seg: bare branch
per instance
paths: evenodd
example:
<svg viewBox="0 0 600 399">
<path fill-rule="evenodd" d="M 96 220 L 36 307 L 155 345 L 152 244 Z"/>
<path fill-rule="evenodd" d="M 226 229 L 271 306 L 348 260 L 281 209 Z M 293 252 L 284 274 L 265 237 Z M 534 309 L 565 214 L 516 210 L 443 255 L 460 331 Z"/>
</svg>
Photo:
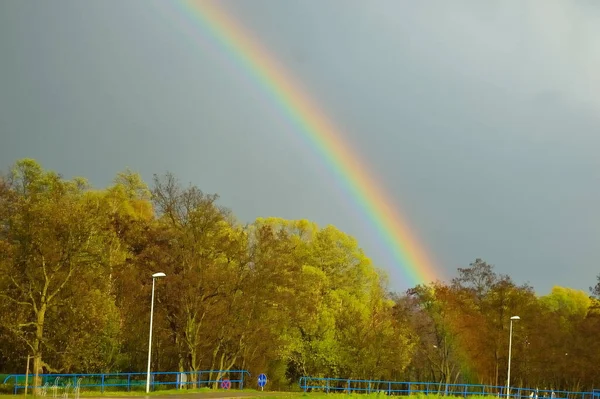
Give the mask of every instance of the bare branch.
<svg viewBox="0 0 600 399">
<path fill-rule="evenodd" d="M 49 303 L 64 287 L 69 281 L 73 274 L 74 268 L 71 264 L 69 271 L 67 275 L 57 289 L 52 293 L 47 296 L 47 303 Z"/>
<path fill-rule="evenodd" d="M 0 297 L 6 298 L 7 299 L 18 305 L 31 306 L 33 307 L 32 303 L 28 302 L 20 301 L 16 299 L 11 296 L 4 294 L 0 293 Z"/>
<path fill-rule="evenodd" d="M 26 323 L 22 323 L 18 324 L 19 329 L 20 328 L 30 326 L 37 326 L 37 323 L 33 322 L 28 322 Z"/>
<path fill-rule="evenodd" d="M 33 352 L 35 351 L 33 346 L 29 341 L 23 334 L 22 330 L 8 327 L 5 328 L 10 332 L 13 333 L 15 337 L 27 345 L 32 351 Z"/>
<path fill-rule="evenodd" d="M 30 281 L 29 289 L 29 293 L 28 293 L 30 298 L 32 302 L 31 302 L 34 309 L 35 313 L 38 313 L 38 308 L 35 299 L 33 295 L 33 290 L 31 286 L 31 282 Z"/>
<path fill-rule="evenodd" d="M 9 275 L 11 281 L 15 286 L 17 288 L 23 293 L 24 293 L 25 295 L 26 291 L 15 279 L 11 274 L 10 277 Z"/>
</svg>

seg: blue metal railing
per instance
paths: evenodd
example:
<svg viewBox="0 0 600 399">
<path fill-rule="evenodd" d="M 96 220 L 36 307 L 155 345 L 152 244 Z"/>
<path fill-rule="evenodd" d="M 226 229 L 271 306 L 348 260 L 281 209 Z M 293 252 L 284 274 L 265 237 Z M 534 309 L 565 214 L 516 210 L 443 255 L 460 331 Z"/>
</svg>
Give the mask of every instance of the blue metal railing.
<svg viewBox="0 0 600 399">
<path fill-rule="evenodd" d="M 29 374 L 28 381 L 28 389 L 40 388 L 45 389 L 78 389 L 99 390 L 103 392 L 108 388 L 131 391 L 145 389 L 147 373 L 136 372 L 138 373 L 108 373 L 86 374 L 39 374 L 40 384 L 35 387 L 34 375 Z M 232 388 L 237 385 L 237 389 L 243 389 L 245 376 L 251 376 L 247 370 L 204 370 L 188 372 L 152 372 L 150 380 L 151 391 L 158 386 L 179 389 L 191 386 L 200 387 L 222 382 L 225 379 L 229 379 Z M 13 385 L 14 395 L 25 388 L 25 374 L 8 375 L 4 380 L 3 384 Z"/>
<path fill-rule="evenodd" d="M 389 395 L 432 394 L 448 396 L 460 396 L 464 397 L 476 395 L 481 396 L 490 396 L 519 399 L 599 399 L 600 390 L 593 390 L 593 392 L 578 392 L 551 390 L 541 390 L 534 388 L 511 387 L 508 396 L 505 386 L 500 386 L 469 384 L 444 384 L 429 382 L 412 382 L 369 380 L 313 377 L 300 377 L 299 386 L 304 392 L 313 391 L 322 391 L 328 393 L 373 393 L 377 392 Z"/>
</svg>

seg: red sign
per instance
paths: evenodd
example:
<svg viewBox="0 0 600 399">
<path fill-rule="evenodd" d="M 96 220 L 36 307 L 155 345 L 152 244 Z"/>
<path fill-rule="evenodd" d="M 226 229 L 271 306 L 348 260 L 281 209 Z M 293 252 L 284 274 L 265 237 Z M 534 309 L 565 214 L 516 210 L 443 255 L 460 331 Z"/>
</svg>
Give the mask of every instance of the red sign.
<svg viewBox="0 0 600 399">
<path fill-rule="evenodd" d="M 231 381 L 228 379 L 223 379 L 221 382 L 221 388 L 224 389 L 230 389 L 231 385 Z"/>
</svg>

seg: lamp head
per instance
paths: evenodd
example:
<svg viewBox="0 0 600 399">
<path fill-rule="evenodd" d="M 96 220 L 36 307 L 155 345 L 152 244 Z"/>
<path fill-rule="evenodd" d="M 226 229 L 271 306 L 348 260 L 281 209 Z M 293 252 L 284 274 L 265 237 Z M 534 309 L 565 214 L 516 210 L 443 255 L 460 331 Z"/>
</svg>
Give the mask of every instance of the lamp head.
<svg viewBox="0 0 600 399">
<path fill-rule="evenodd" d="M 153 278 L 164 277 L 166 276 L 166 274 L 162 272 L 157 272 L 159 273 L 154 273 L 152 276 Z"/>
<path fill-rule="evenodd" d="M 509 319 L 514 320 L 520 320 L 520 317 L 518 316 L 513 316 Z"/>
</svg>

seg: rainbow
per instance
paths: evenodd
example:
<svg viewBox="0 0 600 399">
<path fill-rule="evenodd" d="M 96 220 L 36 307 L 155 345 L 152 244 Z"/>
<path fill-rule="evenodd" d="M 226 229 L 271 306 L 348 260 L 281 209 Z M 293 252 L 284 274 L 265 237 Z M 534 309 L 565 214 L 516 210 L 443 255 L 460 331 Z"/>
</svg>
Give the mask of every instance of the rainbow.
<svg viewBox="0 0 600 399">
<path fill-rule="evenodd" d="M 396 267 L 403 271 L 409 281 L 404 282 L 413 284 L 428 283 L 434 281 L 441 277 L 439 272 L 435 270 L 422 245 L 402 217 L 391 199 L 369 174 L 366 166 L 359 157 L 344 141 L 344 135 L 320 110 L 312 99 L 302 90 L 301 86 L 253 36 L 250 32 L 218 6 L 218 1 L 198 1 L 188 0 L 182 3 L 186 14 L 198 23 L 204 34 L 209 34 L 218 45 L 227 50 L 228 54 L 272 99 L 275 105 L 284 113 L 330 168 L 336 179 L 340 180 L 347 191 L 374 227 L 390 252 Z"/>
</svg>

